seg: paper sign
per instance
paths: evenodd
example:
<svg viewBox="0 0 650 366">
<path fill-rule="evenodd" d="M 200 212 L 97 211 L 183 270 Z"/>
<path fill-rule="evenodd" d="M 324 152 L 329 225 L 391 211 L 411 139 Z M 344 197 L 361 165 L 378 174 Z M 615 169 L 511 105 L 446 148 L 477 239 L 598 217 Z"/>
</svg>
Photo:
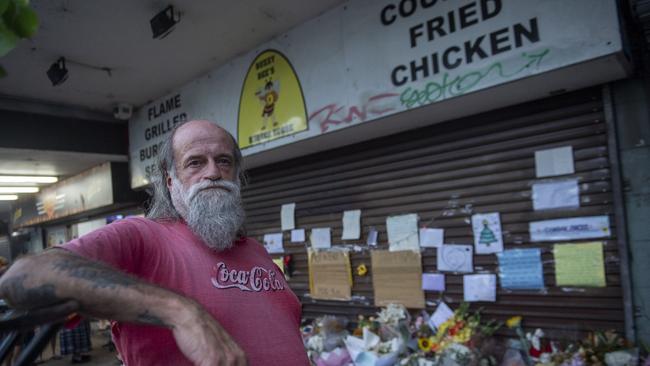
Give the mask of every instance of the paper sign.
<svg viewBox="0 0 650 366">
<path fill-rule="evenodd" d="M 313 248 L 322 249 L 326 249 L 331 247 L 331 239 L 330 228 L 315 228 L 311 230 L 310 241 Z"/>
<path fill-rule="evenodd" d="M 433 329 L 438 329 L 440 326 L 442 324 L 450 318 L 453 317 L 454 313 L 444 302 L 440 302 L 434 313 L 432 315 L 429 320 L 429 326 Z"/>
<path fill-rule="evenodd" d="M 268 253 L 284 253 L 283 244 L 283 240 L 282 233 L 275 233 L 271 234 L 264 234 L 264 245 Z"/>
<path fill-rule="evenodd" d="M 348 251 L 324 251 L 318 252 L 310 249 L 308 262 L 310 278 L 310 293 L 312 298 L 326 300 L 350 300 L 351 296 L 352 276 L 349 255 Z"/>
<path fill-rule="evenodd" d="M 291 242 L 295 243 L 298 242 L 304 242 L 305 240 L 305 230 L 303 229 L 295 229 L 291 231 Z"/>
<path fill-rule="evenodd" d="M 413 250 L 419 250 L 418 229 L 417 225 L 418 219 L 417 213 L 405 215 L 388 217 L 386 220 L 386 224 L 388 235 L 389 249 L 390 251 Z"/>
<path fill-rule="evenodd" d="M 420 253 L 408 250 L 394 252 L 373 250 L 371 253 L 372 275 L 374 294 L 374 302 L 375 306 L 385 306 L 391 303 L 398 303 L 410 308 L 416 308 L 420 309 L 425 307 L 424 293 L 422 289 L 422 266 Z"/>
<path fill-rule="evenodd" d="M 601 242 L 592 242 L 594 243 L 576 244 L 554 244 L 553 251 L 555 261 L 556 281 L 556 286 L 602 287 L 606 287 L 603 253 L 603 246 Z"/>
<path fill-rule="evenodd" d="M 541 252 L 539 248 L 533 248 L 531 249 L 520 249 L 508 250 L 497 254 L 499 265 L 499 277 L 502 288 L 518 290 L 528 289 L 533 290 L 544 289 L 543 268 L 541 258 Z"/>
<path fill-rule="evenodd" d="M 343 227 L 342 240 L 360 239 L 360 224 L 361 210 L 353 210 L 351 211 L 345 211 L 343 215 Z"/>
<path fill-rule="evenodd" d="M 576 208 L 580 206 L 579 197 L 579 192 L 578 181 L 574 179 L 565 181 L 537 183 L 532 185 L 532 197 L 534 210 L 544 210 L 562 208 Z"/>
<path fill-rule="evenodd" d="M 369 246 L 376 246 L 377 244 L 378 236 L 378 232 L 373 226 L 368 233 L 367 242 L 368 247 Z"/>
<path fill-rule="evenodd" d="M 464 275 L 463 281 L 464 295 L 464 300 L 467 302 L 477 302 L 481 301 L 492 302 L 496 302 L 496 275 L 492 274 L 476 274 L 472 275 Z"/>
<path fill-rule="evenodd" d="M 419 233 L 419 239 L 421 247 L 439 247 L 443 244 L 444 230 L 442 229 L 424 228 L 420 228 Z"/>
<path fill-rule="evenodd" d="M 295 203 L 286 204 L 282 205 L 281 210 L 281 231 L 291 230 L 295 228 L 294 213 L 296 205 Z"/>
<path fill-rule="evenodd" d="M 438 249 L 437 258 L 437 266 L 439 271 L 456 272 L 473 272 L 473 251 L 471 245 L 443 245 Z"/>
<path fill-rule="evenodd" d="M 531 241 L 553 241 L 583 239 L 607 237 L 611 235 L 608 216 L 591 216 L 589 217 L 581 217 L 530 222 L 529 227 Z"/>
<path fill-rule="evenodd" d="M 272 259 L 274 263 L 275 264 L 276 264 L 282 272 L 283 274 L 284 272 L 284 265 L 283 258 L 274 258 Z"/>
<path fill-rule="evenodd" d="M 422 289 L 432 291 L 441 291 L 439 292 L 445 291 L 445 274 L 440 274 L 426 273 L 422 275 Z"/>
<path fill-rule="evenodd" d="M 535 153 L 536 174 L 537 178 L 570 174 L 574 174 L 574 164 L 572 147 L 570 146 L 537 151 Z"/>
<path fill-rule="evenodd" d="M 474 238 L 474 242 L 476 250 L 476 254 L 489 254 L 503 251 L 503 242 L 501 228 L 500 217 L 499 213 L 489 213 L 485 214 L 476 214 L 472 216 L 472 222 Z"/>
</svg>

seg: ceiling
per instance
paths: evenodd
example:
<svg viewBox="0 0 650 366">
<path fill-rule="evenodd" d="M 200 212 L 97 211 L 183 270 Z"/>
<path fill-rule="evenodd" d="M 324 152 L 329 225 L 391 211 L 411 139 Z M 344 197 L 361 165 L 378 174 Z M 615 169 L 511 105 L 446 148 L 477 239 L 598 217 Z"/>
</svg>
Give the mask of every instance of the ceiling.
<svg viewBox="0 0 650 366">
<path fill-rule="evenodd" d="M 119 102 L 129 103 L 137 107 L 172 91 L 243 53 L 344 2 L 340 0 L 305 1 L 299 0 L 178 1 L 174 2 L 155 0 L 134 1 L 128 0 L 32 0 L 31 5 L 39 16 L 40 27 L 33 39 L 21 41 L 17 47 L 0 60 L 8 75 L 0 81 L 0 118 L 3 109 L 63 116 L 85 117 L 89 119 L 125 123 L 112 119 L 112 108 Z M 59 176 L 70 176 L 105 161 L 124 161 L 126 156 L 46 151 L 35 149 L 11 149 L 0 147 L 0 174 L 51 174 Z M 153 39 L 149 21 L 154 15 L 171 3 L 180 14 L 181 20 L 166 38 Z M 63 84 L 53 87 L 46 75 L 46 69 L 60 57 L 66 57 L 69 77 Z M 7 203 L 0 203 L 0 216 L 9 209 Z M 12 122 L 0 119 L 0 125 Z M 101 68 L 111 69 L 110 74 Z"/>
</svg>

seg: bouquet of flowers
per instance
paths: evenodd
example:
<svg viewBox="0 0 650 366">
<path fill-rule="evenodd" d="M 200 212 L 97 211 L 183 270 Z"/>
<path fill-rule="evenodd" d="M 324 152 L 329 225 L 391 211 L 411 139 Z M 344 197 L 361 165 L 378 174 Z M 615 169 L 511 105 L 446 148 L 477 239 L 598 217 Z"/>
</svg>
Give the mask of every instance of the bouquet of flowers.
<svg viewBox="0 0 650 366">
<path fill-rule="evenodd" d="M 469 312 L 469 307 L 468 303 L 464 303 L 455 311 L 453 316 L 439 326 L 435 332 L 424 321 L 420 322 L 416 321 L 416 327 L 413 337 L 417 342 L 417 350 L 406 358 L 402 360 L 401 365 L 417 366 L 430 365 L 471 365 L 475 364 L 488 365 L 497 365 L 497 343 L 489 337 L 501 326 L 493 321 L 482 324 L 480 310 L 473 313 Z"/>
<path fill-rule="evenodd" d="M 317 319 L 313 322 L 302 326 L 301 331 L 303 338 L 304 345 L 307 350 L 308 356 L 313 365 L 320 366 L 344 366 L 351 365 L 351 359 L 344 345 L 344 340 L 348 333 L 346 329 L 348 321 L 344 318 L 332 316 L 325 316 Z"/>
<path fill-rule="evenodd" d="M 390 304 L 378 313 L 376 318 L 370 318 L 367 322 L 364 317 L 360 317 L 357 329 L 353 330 L 353 335 L 345 338 L 345 344 L 354 364 L 371 365 L 381 366 L 386 365 L 393 365 L 397 362 L 398 357 L 405 349 L 405 345 L 410 333 L 408 325 L 410 320 L 410 316 L 403 305 Z"/>
</svg>

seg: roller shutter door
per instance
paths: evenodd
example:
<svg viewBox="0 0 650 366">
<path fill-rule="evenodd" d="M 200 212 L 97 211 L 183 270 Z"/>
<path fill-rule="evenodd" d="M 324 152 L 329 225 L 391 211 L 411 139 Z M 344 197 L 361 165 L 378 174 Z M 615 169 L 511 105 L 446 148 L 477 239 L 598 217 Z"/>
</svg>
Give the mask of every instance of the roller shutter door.
<svg viewBox="0 0 650 366">
<path fill-rule="evenodd" d="M 264 233 L 280 232 L 280 206 L 286 203 L 296 202 L 296 227 L 308 230 L 317 227 L 332 227 L 332 244 L 350 244 L 365 243 L 369 228 L 373 226 L 380 231 L 379 248 L 386 248 L 385 220 L 388 215 L 418 213 L 421 222 L 445 229 L 445 243 L 474 243 L 470 221 L 472 213 L 500 212 L 505 248 L 542 248 L 546 292 L 524 291 L 510 292 L 498 287 L 497 302 L 476 304 L 484 307 L 486 316 L 502 320 L 513 315 L 524 315 L 526 327 L 542 327 L 552 336 L 578 336 L 590 329 L 625 329 L 617 238 L 613 236 L 604 241 L 607 286 L 603 288 L 567 289 L 555 287 L 552 243 L 531 243 L 528 231 L 529 221 L 582 216 L 609 215 L 613 234 L 615 229 L 612 183 L 608 153 L 608 138 L 600 88 L 594 88 L 444 123 L 251 170 L 243 195 L 248 216 L 247 233 L 261 242 Z M 581 205 L 579 209 L 539 212 L 532 210 L 531 185 L 536 182 L 534 152 L 538 150 L 569 145 L 573 147 L 576 172 L 570 176 L 579 179 Z M 309 294 L 305 244 L 290 244 L 289 232 L 284 233 L 285 252 L 293 256 L 295 270 L 289 283 L 303 304 L 303 316 L 311 318 L 324 314 L 343 315 L 355 320 L 358 314 L 375 314 L 371 277 L 354 275 L 353 300 L 348 302 L 312 300 Z M 362 209 L 362 238 L 358 241 L 342 241 L 342 212 L 351 209 Z M 453 307 L 463 300 L 462 275 L 447 274 L 447 290 L 441 297 Z M 497 273 L 496 255 L 474 255 L 475 270 Z M 436 271 L 436 249 L 426 249 L 423 253 L 423 272 Z M 362 263 L 370 266 L 370 255 L 367 249 L 350 254 L 353 268 Z M 440 297 L 438 293 L 426 292 L 429 312 Z"/>
</svg>

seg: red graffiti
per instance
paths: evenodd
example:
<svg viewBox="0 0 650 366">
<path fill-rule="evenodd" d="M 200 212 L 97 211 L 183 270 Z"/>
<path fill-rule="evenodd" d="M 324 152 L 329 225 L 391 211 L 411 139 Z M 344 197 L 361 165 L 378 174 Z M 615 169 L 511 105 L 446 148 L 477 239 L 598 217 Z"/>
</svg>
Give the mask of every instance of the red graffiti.
<svg viewBox="0 0 650 366">
<path fill-rule="evenodd" d="M 320 124 L 321 132 L 326 132 L 330 125 L 348 124 L 353 122 L 356 119 L 360 121 L 365 121 L 370 117 L 377 117 L 397 109 L 396 104 L 386 104 L 386 100 L 399 97 L 398 93 L 382 93 L 369 97 L 367 101 L 359 106 L 355 105 L 348 107 L 339 105 L 335 103 L 329 104 L 310 114 L 309 121 L 316 120 Z"/>
</svg>

